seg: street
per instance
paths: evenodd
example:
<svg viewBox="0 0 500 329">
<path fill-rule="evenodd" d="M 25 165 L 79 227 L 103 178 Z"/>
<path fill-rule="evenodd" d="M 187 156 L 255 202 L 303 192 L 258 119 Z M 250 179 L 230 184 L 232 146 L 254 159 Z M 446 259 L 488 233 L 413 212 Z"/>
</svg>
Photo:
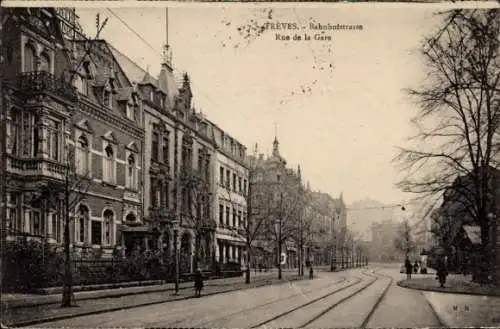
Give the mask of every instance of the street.
<svg viewBox="0 0 500 329">
<path fill-rule="evenodd" d="M 44 323 L 43 327 L 205 327 L 244 327 L 249 328 L 265 326 L 282 327 L 412 327 L 442 326 L 424 296 L 421 292 L 398 287 L 395 283 L 403 277 L 396 267 L 373 266 L 331 273 L 318 271 L 315 280 L 307 280 L 232 292 L 198 298 L 129 309 Z"/>
</svg>

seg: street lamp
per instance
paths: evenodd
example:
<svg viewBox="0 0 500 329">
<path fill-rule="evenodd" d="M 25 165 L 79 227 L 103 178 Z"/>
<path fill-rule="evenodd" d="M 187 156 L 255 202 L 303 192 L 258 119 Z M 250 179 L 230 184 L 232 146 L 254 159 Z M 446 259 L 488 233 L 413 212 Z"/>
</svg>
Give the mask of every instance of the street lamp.
<svg viewBox="0 0 500 329">
<path fill-rule="evenodd" d="M 339 213 L 338 215 L 335 211 L 333 218 L 332 219 L 332 253 L 330 271 L 333 272 L 336 268 L 336 241 L 335 222 L 336 217 L 339 218 Z"/>
<path fill-rule="evenodd" d="M 179 257 L 178 238 L 178 234 L 180 227 L 180 222 L 179 220 L 175 220 L 172 222 L 174 234 L 174 250 L 175 276 L 175 291 L 174 295 L 177 295 L 179 291 Z"/>
</svg>

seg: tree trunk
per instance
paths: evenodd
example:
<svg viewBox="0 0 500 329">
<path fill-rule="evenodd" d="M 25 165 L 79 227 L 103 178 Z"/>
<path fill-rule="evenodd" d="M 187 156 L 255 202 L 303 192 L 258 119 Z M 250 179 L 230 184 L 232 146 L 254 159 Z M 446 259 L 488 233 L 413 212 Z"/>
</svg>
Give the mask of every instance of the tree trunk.
<svg viewBox="0 0 500 329">
<path fill-rule="evenodd" d="M 251 256 L 250 248 L 251 247 L 247 246 L 248 250 L 247 264 L 246 271 L 245 284 L 250 284 L 250 272 L 251 274 L 250 266 L 252 257 Z"/>
<path fill-rule="evenodd" d="M 72 297 L 73 293 L 72 284 L 72 266 L 71 262 L 70 241 L 70 228 L 69 199 L 69 181 L 68 174 L 66 174 L 65 199 L 65 217 L 64 238 L 65 260 L 65 270 L 63 291 L 61 307 L 72 307 Z"/>
</svg>

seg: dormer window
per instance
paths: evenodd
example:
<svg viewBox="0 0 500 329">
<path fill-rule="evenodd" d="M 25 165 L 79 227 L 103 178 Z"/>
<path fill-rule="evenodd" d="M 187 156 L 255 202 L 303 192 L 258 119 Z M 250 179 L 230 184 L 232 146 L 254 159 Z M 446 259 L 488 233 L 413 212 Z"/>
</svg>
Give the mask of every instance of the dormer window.
<svg viewBox="0 0 500 329">
<path fill-rule="evenodd" d="M 134 110 L 133 106 L 129 103 L 127 103 L 125 104 L 126 110 L 126 115 L 128 119 L 133 120 L 134 120 Z"/>
<path fill-rule="evenodd" d="M 150 101 L 153 102 L 154 102 L 154 91 L 152 90 L 151 89 L 150 93 L 149 97 L 150 95 Z"/>
</svg>

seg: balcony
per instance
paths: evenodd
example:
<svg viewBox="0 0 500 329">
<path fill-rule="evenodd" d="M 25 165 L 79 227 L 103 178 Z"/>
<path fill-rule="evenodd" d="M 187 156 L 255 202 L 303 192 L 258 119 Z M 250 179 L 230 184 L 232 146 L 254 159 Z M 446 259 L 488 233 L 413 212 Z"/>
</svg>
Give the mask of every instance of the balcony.
<svg viewBox="0 0 500 329">
<path fill-rule="evenodd" d="M 7 157 L 7 171 L 11 173 L 17 174 L 28 177 L 31 176 L 42 176 L 60 180 L 64 180 L 65 178 L 67 166 L 64 164 L 53 160 L 36 158 L 21 158 L 9 155 Z"/>
<path fill-rule="evenodd" d="M 176 217 L 176 215 L 174 211 L 164 206 L 160 206 L 162 207 L 151 207 L 149 210 L 149 217 L 154 220 L 164 222 L 173 221 Z"/>
<path fill-rule="evenodd" d="M 26 72 L 18 74 L 17 84 L 16 86 L 21 90 L 28 93 L 44 93 L 62 98 L 76 103 L 77 97 L 77 92 L 75 87 L 69 83 L 61 79 L 56 77 L 48 72 L 42 71 L 34 71 L 32 72 Z"/>
</svg>

